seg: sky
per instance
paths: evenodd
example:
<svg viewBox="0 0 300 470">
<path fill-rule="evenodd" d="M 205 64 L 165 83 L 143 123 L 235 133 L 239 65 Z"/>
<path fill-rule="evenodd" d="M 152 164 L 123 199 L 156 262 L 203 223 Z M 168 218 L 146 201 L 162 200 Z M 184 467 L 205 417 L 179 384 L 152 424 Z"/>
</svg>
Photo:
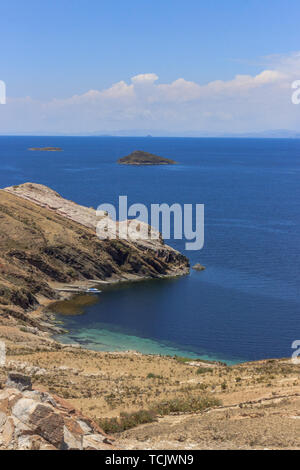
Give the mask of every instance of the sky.
<svg viewBox="0 0 300 470">
<path fill-rule="evenodd" d="M 1 0 L 0 52 L 1 50 L 0 79 L 6 83 L 7 103 L 0 106 L 0 134 L 92 134 L 215 135 L 231 133 L 261 132 L 272 129 L 300 130 L 300 107 L 292 103 L 292 82 L 300 79 L 300 40 L 299 25 L 300 3 L 296 0 L 185 0 L 37 0 Z"/>
</svg>

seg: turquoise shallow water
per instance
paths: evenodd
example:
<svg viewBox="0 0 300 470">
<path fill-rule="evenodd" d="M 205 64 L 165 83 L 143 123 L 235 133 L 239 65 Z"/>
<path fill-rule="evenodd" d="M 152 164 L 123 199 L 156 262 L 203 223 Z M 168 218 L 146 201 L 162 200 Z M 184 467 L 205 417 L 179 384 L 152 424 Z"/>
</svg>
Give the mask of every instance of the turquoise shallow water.
<svg viewBox="0 0 300 470">
<path fill-rule="evenodd" d="M 158 288 L 165 289 L 179 280 L 172 279 L 160 281 L 146 281 L 107 288 L 98 297 L 98 303 L 85 307 L 83 315 L 57 315 L 57 319 L 63 322 L 63 326 L 69 330 L 67 334 L 57 335 L 56 339 L 66 344 L 78 344 L 87 349 L 102 351 L 137 351 L 147 354 L 154 354 L 186 357 L 220 361 L 231 363 L 242 362 L 242 358 L 229 358 L 216 353 L 208 353 L 204 350 L 190 348 L 188 344 L 183 345 L 164 339 L 157 340 L 146 336 L 149 330 L 141 331 L 137 322 L 136 312 L 142 302 Z M 119 315 L 123 317 L 123 326 L 121 321 L 114 324 L 111 323 L 109 316 L 104 319 L 100 312 L 107 312 L 108 308 L 114 309 L 114 304 L 119 301 L 121 296 L 124 300 L 126 296 L 130 311 L 126 309 Z M 153 330 L 161 328 L 168 330 L 174 328 L 172 324 L 168 325 L 161 322 L 156 316 L 152 316 L 152 324 Z M 132 303 L 136 303 L 136 309 L 132 310 Z M 141 318 L 143 318 L 143 309 L 141 305 Z M 75 296 L 72 304 L 77 302 Z M 147 320 L 151 323 L 151 315 Z"/>
<path fill-rule="evenodd" d="M 300 338 L 300 291 L 299 287 L 300 271 L 300 140 L 227 139 L 113 138 L 29 137 L 0 137 L 0 183 L 2 187 L 29 181 L 43 183 L 58 191 L 65 197 L 84 205 L 97 207 L 101 203 L 117 203 L 119 195 L 128 195 L 129 204 L 140 202 L 148 206 L 152 203 L 205 203 L 205 247 L 199 252 L 185 252 L 184 240 L 169 240 L 170 244 L 187 255 L 193 264 L 199 262 L 208 268 L 202 273 L 193 272 L 188 276 L 176 280 L 151 282 L 104 291 L 99 298 L 99 304 L 86 306 L 84 315 L 62 318 L 70 332 L 65 341 L 77 342 L 96 348 L 129 349 L 214 358 L 231 361 L 254 360 L 269 357 L 290 357 L 292 341 Z M 116 165 L 117 159 L 136 149 L 144 150 L 177 160 L 178 165 L 155 167 L 132 167 Z M 58 146 L 64 148 L 63 153 L 27 152 L 28 147 Z"/>
<path fill-rule="evenodd" d="M 238 360 L 230 360 L 226 358 L 205 354 L 205 352 L 198 354 L 188 350 L 181 349 L 173 345 L 149 339 L 127 334 L 121 332 L 108 330 L 107 325 L 103 325 L 103 330 L 99 324 L 96 328 L 83 328 L 75 334 L 59 335 L 55 338 L 66 344 L 80 344 L 83 348 L 99 351 L 137 351 L 145 354 L 179 356 L 182 357 L 195 358 L 195 359 L 200 357 L 205 360 L 220 361 L 226 362 L 227 364 L 239 362 Z"/>
</svg>

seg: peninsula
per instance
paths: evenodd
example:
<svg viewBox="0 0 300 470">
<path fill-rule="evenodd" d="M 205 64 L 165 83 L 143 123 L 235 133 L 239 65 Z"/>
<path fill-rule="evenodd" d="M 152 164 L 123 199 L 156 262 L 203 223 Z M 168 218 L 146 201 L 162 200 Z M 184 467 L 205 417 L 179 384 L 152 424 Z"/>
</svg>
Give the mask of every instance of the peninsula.
<svg viewBox="0 0 300 470">
<path fill-rule="evenodd" d="M 108 217 L 106 212 L 99 216 L 94 209 L 81 206 L 65 199 L 48 187 L 38 184 L 26 183 L 0 190 L 1 247 L 0 262 L 0 311 L 30 310 L 38 307 L 42 298 L 53 299 L 57 298 L 57 291 L 53 289 L 52 283 L 60 283 L 62 288 L 66 284 L 85 282 L 92 280 L 113 282 L 123 280 L 155 278 L 185 274 L 189 272 L 189 260 L 177 251 L 165 244 L 162 239 L 154 240 L 149 239 L 129 240 L 114 239 L 101 241 L 96 234 L 96 226 L 101 217 Z"/>
<path fill-rule="evenodd" d="M 146 152 L 138 150 L 136 150 L 130 154 L 118 160 L 119 165 L 120 164 L 127 165 L 166 165 L 175 164 L 176 162 L 170 159 L 169 159 L 162 157 Z"/>
</svg>

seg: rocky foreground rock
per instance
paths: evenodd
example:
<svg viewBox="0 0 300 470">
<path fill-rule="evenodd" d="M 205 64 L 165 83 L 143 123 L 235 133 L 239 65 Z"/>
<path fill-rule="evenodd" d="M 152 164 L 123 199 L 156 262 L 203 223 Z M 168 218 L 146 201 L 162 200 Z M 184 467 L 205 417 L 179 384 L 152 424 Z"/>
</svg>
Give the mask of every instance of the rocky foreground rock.
<svg viewBox="0 0 300 470">
<path fill-rule="evenodd" d="M 11 374 L 4 389 L 0 393 L 0 450 L 109 450 L 114 449 L 112 440 L 90 419 L 83 416 L 69 404 L 61 398 L 39 390 L 32 390 L 30 379 L 19 374 Z"/>
</svg>

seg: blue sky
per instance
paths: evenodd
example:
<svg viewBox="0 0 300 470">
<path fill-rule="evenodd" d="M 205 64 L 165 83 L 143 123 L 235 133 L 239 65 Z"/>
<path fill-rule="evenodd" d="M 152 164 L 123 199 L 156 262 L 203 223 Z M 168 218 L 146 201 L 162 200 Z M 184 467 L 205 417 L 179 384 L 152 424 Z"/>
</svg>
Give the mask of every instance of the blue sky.
<svg viewBox="0 0 300 470">
<path fill-rule="evenodd" d="M 170 105 L 157 89 L 139 91 L 139 104 L 127 101 L 120 107 L 114 96 L 115 116 L 107 112 L 108 102 L 104 106 L 98 95 L 88 111 L 86 102 L 77 103 L 77 107 L 69 101 L 74 95 L 84 96 L 91 90 L 101 91 L 108 90 L 116 83 L 124 82 L 130 86 L 132 77 L 153 74 L 159 78 L 152 80 L 152 85 L 171 84 L 180 79 L 202 86 L 217 81 L 231 82 L 238 75 L 255 77 L 267 70 L 289 73 L 291 79 L 296 77 L 298 59 L 297 52 L 300 48 L 299 20 L 300 4 L 295 0 L 213 0 L 209 1 L 193 0 L 108 0 L 2 0 L 1 5 L 1 56 L 0 79 L 5 81 L 7 86 L 8 104 L 0 109 L 0 132 L 71 132 L 96 132 L 143 127 L 152 131 L 154 122 L 169 131 L 179 132 L 183 130 L 222 132 L 222 124 L 212 127 L 211 116 L 216 113 L 228 120 L 232 114 L 231 129 L 238 131 L 264 130 L 261 117 L 255 120 L 254 109 L 241 127 L 238 121 L 242 104 L 240 96 L 238 110 L 222 97 L 217 108 L 214 96 L 199 99 L 199 93 L 187 98 L 183 107 L 179 89 L 174 102 Z M 265 122 L 266 129 L 274 126 L 295 129 L 300 111 L 285 105 L 281 122 Z M 265 97 L 263 106 L 269 108 L 271 117 L 274 110 Z M 185 112 L 185 122 L 175 120 L 176 109 L 178 116 Z M 279 102 L 287 99 L 287 93 L 276 97 Z M 142 95 L 145 112 L 141 123 Z M 292 60 L 292 74 L 287 69 L 287 63 Z M 56 109 L 53 101 L 62 100 Z M 227 122 L 223 130 L 228 132 L 230 127 Z M 84 115 L 84 122 L 80 122 L 80 114 Z M 245 96 L 244 112 L 248 106 Z M 89 113 L 91 121 L 86 120 Z"/>
</svg>

